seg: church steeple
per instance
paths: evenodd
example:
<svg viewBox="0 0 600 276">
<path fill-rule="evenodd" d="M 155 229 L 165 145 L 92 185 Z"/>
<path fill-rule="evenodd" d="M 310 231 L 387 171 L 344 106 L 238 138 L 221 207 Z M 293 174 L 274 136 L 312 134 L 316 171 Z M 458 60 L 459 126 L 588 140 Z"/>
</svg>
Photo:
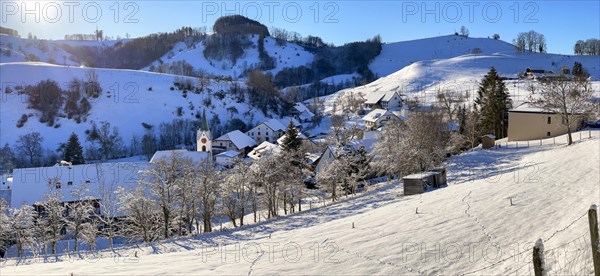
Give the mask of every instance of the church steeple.
<svg viewBox="0 0 600 276">
<path fill-rule="evenodd" d="M 204 109 L 200 119 L 201 122 L 200 127 L 197 131 L 197 151 L 202 152 L 212 152 L 212 134 L 208 127 L 208 126 L 205 109 Z"/>
</svg>

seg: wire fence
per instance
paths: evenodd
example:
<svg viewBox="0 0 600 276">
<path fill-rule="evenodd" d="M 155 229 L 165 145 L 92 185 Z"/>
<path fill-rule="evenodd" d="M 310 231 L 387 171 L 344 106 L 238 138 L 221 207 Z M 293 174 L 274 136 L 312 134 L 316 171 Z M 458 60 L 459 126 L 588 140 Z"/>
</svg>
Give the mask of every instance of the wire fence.
<svg viewBox="0 0 600 276">
<path fill-rule="evenodd" d="M 542 139 L 538 139 L 525 141 L 495 141 L 495 149 L 505 148 L 510 149 L 522 149 L 526 148 L 543 146 L 558 145 L 568 145 L 567 137 L 564 135 L 562 136 Z M 596 130 L 580 130 L 582 131 L 572 132 L 572 138 L 573 142 L 583 141 L 591 139 L 600 137 L 600 131 Z"/>
</svg>

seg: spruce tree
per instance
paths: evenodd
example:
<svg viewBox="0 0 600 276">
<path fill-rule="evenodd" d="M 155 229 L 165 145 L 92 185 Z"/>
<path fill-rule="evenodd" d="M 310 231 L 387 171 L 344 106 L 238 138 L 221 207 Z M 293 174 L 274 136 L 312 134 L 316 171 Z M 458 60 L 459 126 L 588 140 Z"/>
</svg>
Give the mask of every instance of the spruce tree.
<svg viewBox="0 0 600 276">
<path fill-rule="evenodd" d="M 496 137 L 501 138 L 506 137 L 508 125 L 508 110 L 513 106 L 508 91 L 503 82 L 498 75 L 494 67 L 492 67 L 487 75 L 483 79 L 479 87 L 477 97 L 475 101 L 480 113 L 480 129 L 482 134 L 494 134 Z"/>
<path fill-rule="evenodd" d="M 290 151 L 297 151 L 300 147 L 302 143 L 299 132 L 296 128 L 292 121 L 293 120 L 290 120 L 285 133 L 285 137 L 282 142 L 282 146 L 285 150 Z"/>
<path fill-rule="evenodd" d="M 70 162 L 74 165 L 84 164 L 85 162 L 83 154 L 83 149 L 79 141 L 78 136 L 74 133 L 72 133 L 69 139 L 65 148 L 64 156 L 64 160 Z"/>
</svg>

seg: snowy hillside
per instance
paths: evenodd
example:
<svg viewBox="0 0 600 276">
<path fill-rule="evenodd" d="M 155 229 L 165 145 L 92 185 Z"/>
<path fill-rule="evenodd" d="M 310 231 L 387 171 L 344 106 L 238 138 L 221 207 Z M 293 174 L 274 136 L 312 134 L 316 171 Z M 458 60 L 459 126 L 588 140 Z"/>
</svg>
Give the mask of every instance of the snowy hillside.
<svg viewBox="0 0 600 276">
<path fill-rule="evenodd" d="M 64 143 L 73 131 L 80 137 L 85 137 L 84 131 L 89 129 L 92 121 L 96 122 L 107 121 L 113 126 L 118 127 L 125 143 L 128 144 L 133 134 L 143 135 L 144 131 L 141 123 L 151 124 L 157 126 L 163 122 L 170 122 L 174 119 L 196 119 L 196 115 L 206 109 L 206 114 L 209 121 L 216 116 L 224 123 L 231 118 L 240 118 L 245 122 L 256 122 L 264 120 L 264 115 L 243 102 L 239 103 L 227 94 L 233 82 L 211 80 L 207 80 L 202 93 L 183 93 L 178 89 L 171 90 L 173 83 L 186 78 L 171 75 L 132 70 L 100 69 L 61 66 L 42 63 L 2 63 L 0 67 L 0 75 L 4 84 L 8 86 L 33 85 L 43 80 L 50 79 L 55 80 L 65 89 L 73 78 L 85 79 L 86 72 L 91 70 L 97 73 L 103 91 L 101 98 L 90 100 L 92 108 L 86 122 L 78 124 L 73 120 L 61 117 L 56 123 L 60 127 L 49 127 L 39 122 L 36 116 L 30 118 L 22 128 L 15 127 L 22 114 L 36 114 L 35 110 L 27 108 L 27 101 L 24 95 L 19 95 L 15 92 L 8 94 L 3 91 L 0 112 L 1 128 L 0 144 L 13 144 L 19 136 L 35 131 L 40 132 L 44 138 L 44 147 L 55 149 L 59 143 Z M 223 90 L 225 96 L 222 100 L 212 94 Z M 237 113 L 233 114 L 228 111 L 226 107 L 236 107 Z M 206 106 L 204 101 L 208 98 L 212 99 L 210 105 Z M 180 106 L 182 111 L 181 117 L 176 112 Z M 195 85 L 199 82 L 195 79 L 191 82 Z"/>
<path fill-rule="evenodd" d="M 546 262 L 551 274 L 593 274 L 586 212 L 591 204 L 597 204 L 600 179 L 600 132 L 594 131 L 590 139 L 588 131 L 572 146 L 564 146 L 565 136 L 557 138 L 558 146 L 544 141 L 545 145 L 519 149 L 503 147 L 495 150 L 474 150 L 452 158 L 447 162 L 450 186 L 420 195 L 402 197 L 402 186 L 397 183 L 383 184 L 367 193 L 344 199 L 337 203 L 266 222 L 233 230 L 127 248 L 119 248 L 115 256 L 106 250 L 100 253 L 101 258 L 85 254 L 48 259 L 47 264 L 42 260 L 7 260 L 2 266 L 2 275 L 101 274 L 214 274 L 372 274 L 410 275 L 417 274 L 486 275 L 532 275 L 531 249 L 537 238 L 542 238 L 546 249 Z"/>
<path fill-rule="evenodd" d="M 484 38 L 467 38 L 459 36 L 443 36 L 405 42 L 401 42 L 384 45 L 381 55 L 376 58 L 371 65 L 371 70 L 383 77 L 367 85 L 345 90 L 340 93 L 348 92 L 366 94 L 377 91 L 398 91 L 407 95 L 417 97 L 422 101 L 430 101 L 435 100 L 436 92 L 446 90 L 463 93 L 469 91 L 472 98 L 479 83 L 485 74 L 487 74 L 492 66 L 496 68 L 500 76 L 511 78 L 517 78 L 519 73 L 524 72 L 526 68 L 560 71 L 562 67 L 571 69 L 575 61 L 581 62 L 583 67 L 587 69 L 594 80 L 600 79 L 600 56 L 574 56 L 551 54 L 529 53 L 516 53 L 513 46 L 503 41 Z M 519 91 L 509 91 L 513 94 L 524 94 L 529 92 L 521 90 Z M 482 53 L 476 54 L 471 52 L 477 47 Z"/>
<path fill-rule="evenodd" d="M 188 48 L 185 43 L 181 42 L 176 45 L 173 50 L 166 54 L 158 60 L 147 66 L 142 70 L 149 70 L 150 66 L 158 66 L 162 62 L 169 64 L 179 61 L 184 61 L 192 65 L 196 70 L 200 69 L 205 71 L 209 74 L 217 76 L 229 76 L 233 78 L 239 77 L 244 71 L 253 69 L 258 67 L 260 62 L 258 48 L 257 47 L 259 36 L 250 36 L 251 45 L 245 49 L 241 57 L 233 65 L 231 60 L 219 60 L 207 59 L 204 55 L 204 41 L 199 42 Z M 287 41 L 284 45 L 277 44 L 275 39 L 271 37 L 266 37 L 264 43 L 266 53 L 271 57 L 275 59 L 275 68 L 267 71 L 275 74 L 285 68 L 297 67 L 310 64 L 313 61 L 314 55 L 298 45 Z"/>
<path fill-rule="evenodd" d="M 3 34 L 0 34 L 0 49 L 2 54 L 0 54 L 0 63 L 30 61 L 35 60 L 48 63 L 70 65 L 80 65 L 76 58 L 61 48 L 60 45 L 99 47 L 111 46 L 115 44 L 127 40 L 101 41 L 89 41 L 39 40 L 20 38 Z"/>
</svg>

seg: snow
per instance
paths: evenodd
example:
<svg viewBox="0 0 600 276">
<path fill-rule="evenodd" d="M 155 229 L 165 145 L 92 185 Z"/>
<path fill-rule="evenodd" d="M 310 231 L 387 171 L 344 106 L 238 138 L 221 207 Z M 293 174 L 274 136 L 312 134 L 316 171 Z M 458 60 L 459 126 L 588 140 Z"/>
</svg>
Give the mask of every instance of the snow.
<svg viewBox="0 0 600 276">
<path fill-rule="evenodd" d="M 98 123 L 105 121 L 118 128 L 125 144 L 129 145 L 131 137 L 135 134 L 138 138 L 144 135 L 145 130 L 141 123 L 152 124 L 157 129 L 161 123 L 170 122 L 175 119 L 197 120 L 195 115 L 206 110 L 208 122 L 214 117 L 219 117 L 224 125 L 224 118 L 238 118 L 249 124 L 264 120 L 266 116 L 262 112 L 258 112 L 250 105 L 244 102 L 240 103 L 228 95 L 222 100 L 212 96 L 212 105 L 207 107 L 203 103 L 209 96 L 208 92 L 228 91 L 230 86 L 236 83 L 243 87 L 245 83 L 214 80 L 208 80 L 203 92 L 196 94 L 189 91 L 184 99 L 182 91 L 170 89 L 174 82 L 183 78 L 173 75 L 131 70 L 103 69 L 60 66 L 43 63 L 1 63 L 0 68 L 0 78 L 4 85 L 0 94 L 0 128 L 2 132 L 0 144 L 8 143 L 12 145 L 16 142 L 19 136 L 35 131 L 40 132 L 44 138 L 43 148 L 57 149 L 59 143 L 65 143 L 72 132 L 76 132 L 85 149 L 88 143 L 85 139 L 85 130 L 90 129 L 92 121 Z M 38 114 L 35 110 L 27 109 L 27 98 L 15 92 L 8 94 L 4 92 L 5 86 L 32 85 L 47 79 L 55 80 L 64 90 L 73 78 L 85 79 L 85 74 L 89 70 L 96 72 L 103 90 L 101 98 L 90 100 L 92 107 L 87 122 L 77 123 L 66 118 L 58 118 L 55 124 L 60 124 L 59 128 L 49 127 L 39 122 L 37 116 L 31 117 L 22 128 L 17 128 L 16 124 L 22 114 Z M 232 116 L 225 108 L 232 106 L 240 112 Z M 177 107 L 182 107 L 183 111 L 182 117 L 177 115 Z M 197 79 L 192 79 L 192 84 L 197 84 Z M 189 109 L 191 103 L 195 110 Z M 243 114 L 250 112 L 250 117 Z"/>
<path fill-rule="evenodd" d="M 228 151 L 223 152 L 215 156 L 217 157 L 217 158 L 221 156 L 222 157 L 234 158 L 239 155 L 240 155 L 240 153 L 236 151 L 232 150 L 228 150 Z"/>
<path fill-rule="evenodd" d="M 162 160 L 169 162 L 168 161 L 175 155 L 182 158 L 189 159 L 195 164 L 199 164 L 203 162 L 211 157 L 209 152 L 190 151 L 186 150 L 165 150 L 163 151 L 157 151 L 153 156 L 150 161 L 150 163 L 156 163 Z"/>
<path fill-rule="evenodd" d="M 394 111 L 383 109 L 374 109 L 366 115 L 363 117 L 363 121 L 374 122 L 378 121 L 381 117 L 386 116 L 395 116 L 401 120 L 405 120 L 406 119 L 402 114 L 401 116 L 402 113 L 398 111 Z"/>
<path fill-rule="evenodd" d="M 403 177 L 403 179 L 418 180 L 431 176 L 435 175 L 437 173 L 433 172 L 421 172 L 423 173 L 419 173 L 408 175 Z"/>
<path fill-rule="evenodd" d="M 217 60 L 207 59 L 204 55 L 204 42 L 202 41 L 195 44 L 191 47 L 187 47 L 185 43 L 181 42 L 175 45 L 174 49 L 156 61 L 142 69 L 148 71 L 151 65 L 157 66 L 160 64 L 160 60 L 167 64 L 179 61 L 185 61 L 190 64 L 196 69 L 201 69 L 212 75 L 219 76 L 229 76 L 235 79 L 239 77 L 245 71 L 257 68 L 260 64 L 258 49 L 258 36 L 252 36 L 250 39 L 251 45 L 244 50 L 244 54 L 234 64 L 229 60 Z M 314 55 L 295 43 L 288 42 L 281 46 L 276 43 L 276 39 L 266 36 L 264 46 L 268 55 L 275 59 L 275 68 L 267 71 L 274 75 L 283 69 L 308 65 L 313 61 Z"/>
<path fill-rule="evenodd" d="M 343 199 L 336 203 L 276 219 L 223 232 L 210 233 L 191 238 L 172 239 L 163 242 L 118 248 L 116 259 L 113 252 L 103 251 L 96 255 L 87 254 L 64 256 L 43 260 L 21 260 L 9 259 L 2 264 L 2 275 L 93 274 L 127 275 L 132 274 L 346 274 L 448 274 L 505 275 L 519 268 L 517 274 L 531 274 L 531 251 L 536 240 L 541 237 L 546 248 L 555 248 L 587 233 L 588 229 L 586 213 L 591 203 L 598 203 L 600 169 L 597 165 L 600 160 L 600 133 L 596 131 L 593 138 L 576 141 L 573 146 L 553 145 L 517 149 L 474 150 L 452 158 L 447 163 L 449 187 L 413 196 L 402 196 L 402 186 L 394 182 L 371 187 L 369 192 Z M 514 205 L 507 203 L 510 196 Z M 594 272 L 585 270 L 586 275 Z M 581 246 L 589 246 L 587 241 Z"/>
<path fill-rule="evenodd" d="M 286 125 L 282 124 L 282 122 L 276 119 L 270 119 L 264 122 L 264 124 L 272 130 L 275 131 L 285 131 L 287 127 Z"/>
<path fill-rule="evenodd" d="M 262 156 L 275 154 L 281 151 L 281 148 L 277 145 L 274 144 L 267 141 L 264 141 L 259 145 L 251 151 L 249 152 L 247 156 L 254 160 L 259 160 Z"/>
<path fill-rule="evenodd" d="M 537 107 L 525 102 L 518 106 L 510 110 L 510 112 L 518 112 L 537 113 L 541 113 L 546 111 L 543 108 Z"/>
<path fill-rule="evenodd" d="M 216 141 L 230 141 L 239 149 L 243 149 L 247 147 L 252 147 L 256 145 L 257 145 L 256 141 L 249 136 L 238 130 L 234 130 L 216 139 Z"/>
</svg>

